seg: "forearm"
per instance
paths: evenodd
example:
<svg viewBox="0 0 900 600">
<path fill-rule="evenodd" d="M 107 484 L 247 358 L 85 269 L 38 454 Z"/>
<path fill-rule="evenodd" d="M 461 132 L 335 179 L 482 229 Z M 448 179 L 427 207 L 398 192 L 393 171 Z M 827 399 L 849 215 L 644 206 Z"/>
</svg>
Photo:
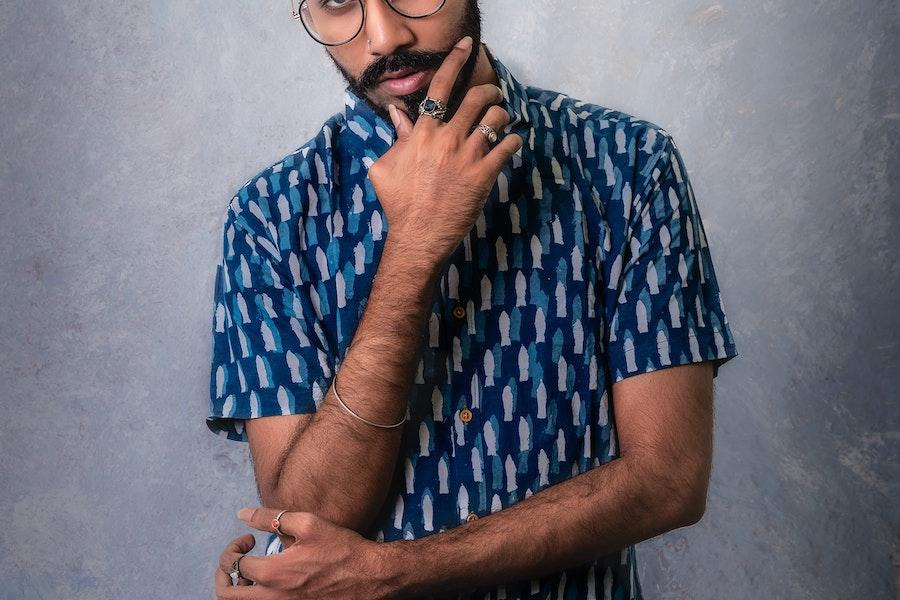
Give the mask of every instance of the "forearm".
<svg viewBox="0 0 900 600">
<path fill-rule="evenodd" d="M 647 471 L 621 458 L 549 487 L 505 509 L 436 534 L 416 539 L 384 543 L 387 568 L 393 581 L 398 581 L 397 598 L 414 597 L 534 578 L 580 565 L 614 552 L 629 545 L 691 523 L 694 519 L 683 502 L 672 496 L 673 485 L 649 476 Z"/>
<path fill-rule="evenodd" d="M 314 512 L 326 519 L 364 533 L 384 501 L 395 466 L 403 427 L 381 428 L 362 422 L 340 406 L 330 388 L 310 422 L 287 449 L 278 473 L 273 505 L 286 509 Z M 412 264 L 389 241 L 384 247 L 366 307 L 344 359 L 336 375 L 337 389 L 342 401 L 360 416 L 377 423 L 387 424 L 399 422 L 406 413 L 410 387 L 421 353 L 425 328 L 433 300 L 433 290 L 439 270 L 432 262 Z"/>
</svg>

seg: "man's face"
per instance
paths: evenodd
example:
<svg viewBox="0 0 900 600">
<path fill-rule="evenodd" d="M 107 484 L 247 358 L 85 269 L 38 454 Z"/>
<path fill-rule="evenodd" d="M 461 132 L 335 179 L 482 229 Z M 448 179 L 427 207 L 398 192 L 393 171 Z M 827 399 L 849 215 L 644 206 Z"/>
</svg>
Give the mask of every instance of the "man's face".
<svg viewBox="0 0 900 600">
<path fill-rule="evenodd" d="M 462 68 L 446 105 L 445 120 L 449 120 L 464 97 L 476 65 L 481 42 L 481 18 L 477 0 L 448 0 L 440 10 L 431 16 L 415 19 L 405 17 L 397 13 L 383 0 L 365 0 L 366 18 L 363 28 L 354 39 L 343 45 L 326 47 L 329 56 L 352 90 L 362 98 L 367 99 L 375 112 L 390 123 L 387 105 L 391 102 L 404 111 L 415 122 L 419 116 L 418 105 L 425 98 L 432 76 L 455 44 L 466 35 L 472 36 L 473 45 L 468 59 Z M 412 93 L 395 94 L 379 83 L 386 72 L 407 68 L 426 71 L 421 85 Z"/>
</svg>

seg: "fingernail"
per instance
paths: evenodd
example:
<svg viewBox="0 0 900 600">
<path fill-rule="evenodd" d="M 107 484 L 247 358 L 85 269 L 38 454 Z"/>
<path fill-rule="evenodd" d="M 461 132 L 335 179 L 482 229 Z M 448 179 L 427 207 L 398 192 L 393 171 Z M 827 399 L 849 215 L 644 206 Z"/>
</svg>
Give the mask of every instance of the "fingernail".
<svg viewBox="0 0 900 600">
<path fill-rule="evenodd" d="M 241 508 L 237 514 L 238 518 L 244 521 L 250 521 L 253 513 L 253 510 L 249 508 Z"/>
<path fill-rule="evenodd" d="M 463 49 L 467 49 L 471 47 L 472 43 L 472 36 L 466 36 L 460 40 L 456 45 L 457 48 Z"/>
<path fill-rule="evenodd" d="M 399 125 L 398 118 L 396 113 L 396 109 L 397 110 L 393 104 L 388 104 L 388 110 L 392 123 L 396 129 Z"/>
</svg>

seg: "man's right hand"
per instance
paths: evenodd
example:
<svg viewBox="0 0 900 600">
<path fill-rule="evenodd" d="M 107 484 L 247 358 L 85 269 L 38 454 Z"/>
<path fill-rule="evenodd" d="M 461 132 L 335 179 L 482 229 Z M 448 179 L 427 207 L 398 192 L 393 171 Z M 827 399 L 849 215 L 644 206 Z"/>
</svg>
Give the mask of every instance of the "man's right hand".
<svg viewBox="0 0 900 600">
<path fill-rule="evenodd" d="M 389 150 L 369 167 L 368 175 L 388 221 L 387 242 L 419 257 L 426 256 L 437 264 L 448 258 L 474 225 L 502 168 L 524 142 L 519 135 L 507 135 L 492 148 L 483 133 L 472 128 L 485 106 L 502 100 L 501 88 L 489 83 L 471 87 L 451 119 L 445 122 L 423 114 L 414 123 L 400 109 L 390 110 L 397 118 L 397 139 Z M 456 47 L 452 49 L 434 75 L 428 89 L 428 96 L 439 99 L 446 105 L 451 90 L 471 49 Z M 510 115 L 500 106 L 494 105 L 487 110 L 481 122 L 499 131 L 509 123 Z"/>
</svg>

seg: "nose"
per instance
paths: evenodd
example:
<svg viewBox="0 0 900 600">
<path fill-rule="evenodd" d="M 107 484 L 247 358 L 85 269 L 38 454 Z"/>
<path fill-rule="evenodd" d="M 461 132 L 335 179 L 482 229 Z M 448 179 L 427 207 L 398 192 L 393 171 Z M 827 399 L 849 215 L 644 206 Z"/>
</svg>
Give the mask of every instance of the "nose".
<svg viewBox="0 0 900 600">
<path fill-rule="evenodd" d="M 413 44 L 415 40 L 415 35 L 409 27 L 409 20 L 396 12 L 387 4 L 387 0 L 366 0 L 366 10 L 365 29 L 364 33 L 371 42 L 368 46 L 369 52 L 374 55 L 388 55 L 395 52 L 398 47 L 404 47 Z"/>
</svg>

